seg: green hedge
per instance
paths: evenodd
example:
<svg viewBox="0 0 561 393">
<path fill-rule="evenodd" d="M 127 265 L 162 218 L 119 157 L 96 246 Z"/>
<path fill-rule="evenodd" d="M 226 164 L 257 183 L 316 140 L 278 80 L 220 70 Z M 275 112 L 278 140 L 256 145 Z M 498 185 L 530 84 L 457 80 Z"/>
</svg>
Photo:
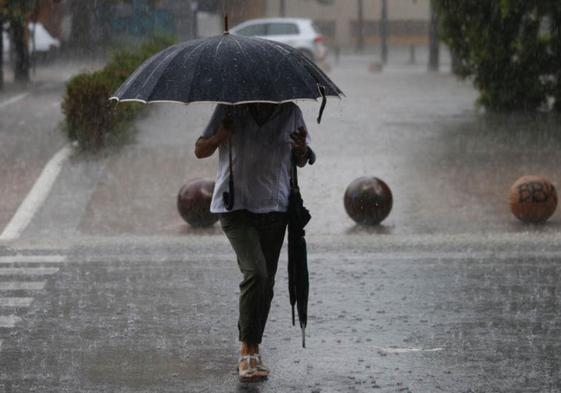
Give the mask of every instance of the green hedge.
<svg viewBox="0 0 561 393">
<path fill-rule="evenodd" d="M 172 37 L 155 37 L 135 48 L 126 48 L 112 54 L 109 63 L 100 71 L 76 75 L 66 83 L 66 94 L 62 103 L 62 110 L 65 116 L 64 129 L 67 136 L 71 142 L 77 142 L 81 151 L 88 152 L 94 152 L 127 140 L 130 134 L 132 120 L 146 107 L 142 104 L 132 103 L 117 104 L 109 102 L 109 98 L 134 70 L 152 55 L 176 42 Z"/>
</svg>

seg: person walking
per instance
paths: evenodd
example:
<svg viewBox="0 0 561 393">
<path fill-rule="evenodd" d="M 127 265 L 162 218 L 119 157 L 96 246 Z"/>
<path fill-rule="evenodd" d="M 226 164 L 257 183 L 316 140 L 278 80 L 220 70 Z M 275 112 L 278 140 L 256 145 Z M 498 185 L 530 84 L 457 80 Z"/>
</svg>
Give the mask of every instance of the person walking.
<svg viewBox="0 0 561 393">
<path fill-rule="evenodd" d="M 263 363 L 259 349 L 274 293 L 275 275 L 287 225 L 287 213 L 290 190 L 291 161 L 293 156 L 298 167 L 304 167 L 307 162 L 310 138 L 300 108 L 292 102 L 282 104 L 254 103 L 231 106 L 218 104 L 207 126 L 195 146 L 195 155 L 199 158 L 210 157 L 219 149 L 219 163 L 216 183 L 211 204 L 211 212 L 219 214 L 221 225 L 237 257 L 239 267 L 243 275 L 240 289 L 238 329 L 241 346 L 238 370 L 240 381 L 245 382 L 262 380 L 268 378 L 269 370 Z M 229 189 L 230 164 L 236 180 L 234 192 L 229 198 L 235 197 L 233 207 L 228 205 L 223 196 Z"/>
</svg>

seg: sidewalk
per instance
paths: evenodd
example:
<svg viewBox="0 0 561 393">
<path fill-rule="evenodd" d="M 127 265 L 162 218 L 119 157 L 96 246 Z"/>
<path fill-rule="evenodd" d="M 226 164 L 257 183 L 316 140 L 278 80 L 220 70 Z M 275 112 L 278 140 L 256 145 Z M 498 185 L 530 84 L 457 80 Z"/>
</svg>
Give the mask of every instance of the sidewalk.
<svg viewBox="0 0 561 393">
<path fill-rule="evenodd" d="M 329 100 L 321 127 L 314 123 L 320 104 L 308 103 L 301 104 L 318 158 L 317 164 L 301 170 L 301 186 L 304 199 L 313 216 L 307 232 L 312 235 L 345 236 L 364 233 L 401 236 L 431 234 L 558 233 L 561 226 L 561 213 L 557 212 L 544 227 L 523 225 L 510 214 L 507 200 L 510 187 L 522 175 L 535 174 L 543 176 L 560 185 L 561 143 L 555 134 L 556 125 L 546 119 L 532 119 L 519 116 L 484 116 L 475 109 L 476 93 L 468 82 L 461 82 L 447 72 L 427 73 L 423 65 L 406 66 L 399 57 L 381 73 L 369 73 L 370 56 L 343 56 L 330 75 L 348 96 L 340 101 Z M 215 179 L 216 157 L 198 160 L 193 155 L 194 144 L 212 113 L 213 105 L 197 104 L 189 105 L 149 105 L 146 116 L 137 122 L 138 136 L 136 141 L 119 152 L 95 161 L 73 160 L 60 177 L 55 194 L 46 203 L 41 217 L 25 236 L 51 236 L 61 223 L 56 218 L 60 215 L 61 199 L 71 205 L 70 197 L 82 201 L 82 206 L 76 208 L 74 227 L 66 225 L 67 230 L 78 236 L 153 235 L 182 235 L 190 233 L 221 233 L 217 225 L 211 230 L 193 230 L 183 222 L 176 210 L 176 194 L 186 181 L 200 177 Z M 357 227 L 343 209 L 343 195 L 350 181 L 362 176 L 376 176 L 385 181 L 393 191 L 394 209 L 380 227 L 373 228 Z"/>
</svg>

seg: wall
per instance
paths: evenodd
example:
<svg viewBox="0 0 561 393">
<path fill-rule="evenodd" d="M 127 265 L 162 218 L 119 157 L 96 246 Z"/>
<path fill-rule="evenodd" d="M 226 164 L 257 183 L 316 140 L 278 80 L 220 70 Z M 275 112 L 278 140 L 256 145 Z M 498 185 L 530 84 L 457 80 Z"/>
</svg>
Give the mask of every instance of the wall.
<svg viewBox="0 0 561 393">
<path fill-rule="evenodd" d="M 358 10 L 358 0 L 333 0 L 331 5 L 322 5 L 314 0 L 285 0 L 286 17 L 298 17 L 314 19 L 326 37 L 326 41 L 344 46 L 353 46 L 356 42 L 356 29 Z M 428 30 L 430 19 L 430 0 L 388 0 L 388 31 L 390 43 L 406 43 L 428 42 Z M 379 43 L 380 36 L 379 31 L 381 15 L 381 0 L 363 0 L 363 11 L 365 43 Z M 278 17 L 280 9 L 280 0 L 267 0 L 265 16 L 270 17 Z"/>
</svg>

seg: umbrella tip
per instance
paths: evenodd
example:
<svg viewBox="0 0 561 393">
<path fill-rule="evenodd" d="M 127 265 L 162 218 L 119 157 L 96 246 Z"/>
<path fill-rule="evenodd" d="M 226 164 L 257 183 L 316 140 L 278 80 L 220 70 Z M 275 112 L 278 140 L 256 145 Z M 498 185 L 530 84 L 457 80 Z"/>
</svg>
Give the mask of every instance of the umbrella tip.
<svg viewBox="0 0 561 393">
<path fill-rule="evenodd" d="M 228 13 L 224 13 L 224 34 L 227 35 L 229 34 L 228 23 Z"/>
</svg>

